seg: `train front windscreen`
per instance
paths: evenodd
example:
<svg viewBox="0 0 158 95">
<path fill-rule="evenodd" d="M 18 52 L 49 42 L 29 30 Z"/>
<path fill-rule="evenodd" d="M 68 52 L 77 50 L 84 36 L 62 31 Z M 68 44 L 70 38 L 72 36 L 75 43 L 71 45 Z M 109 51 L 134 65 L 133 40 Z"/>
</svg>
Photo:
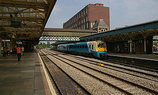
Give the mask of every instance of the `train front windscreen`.
<svg viewBox="0 0 158 95">
<path fill-rule="evenodd" d="M 103 42 L 100 41 L 98 42 L 97 43 L 98 48 L 106 48 L 106 44 Z"/>
</svg>

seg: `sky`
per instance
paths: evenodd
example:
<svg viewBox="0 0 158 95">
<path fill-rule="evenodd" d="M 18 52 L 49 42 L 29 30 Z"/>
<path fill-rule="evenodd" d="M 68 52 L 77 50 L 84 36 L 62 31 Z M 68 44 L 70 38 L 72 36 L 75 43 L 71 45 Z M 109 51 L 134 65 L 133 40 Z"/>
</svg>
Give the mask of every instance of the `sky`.
<svg viewBox="0 0 158 95">
<path fill-rule="evenodd" d="M 132 25 L 139 24 L 152 21 L 154 20 L 158 20 L 158 0 L 57 0 L 56 4 L 55 5 L 49 18 L 45 28 L 63 28 L 63 23 L 67 21 L 76 14 L 82 9 L 89 4 L 101 3 L 104 4 L 105 7 L 109 7 L 110 9 L 110 28 L 111 30 L 117 28 L 128 26 Z"/>
</svg>

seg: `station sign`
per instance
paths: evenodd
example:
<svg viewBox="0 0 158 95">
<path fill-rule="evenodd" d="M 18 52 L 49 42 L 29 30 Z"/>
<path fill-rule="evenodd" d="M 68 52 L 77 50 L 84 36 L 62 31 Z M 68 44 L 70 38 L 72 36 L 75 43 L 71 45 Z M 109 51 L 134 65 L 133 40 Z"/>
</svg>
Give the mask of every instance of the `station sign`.
<svg viewBox="0 0 158 95">
<path fill-rule="evenodd" d="M 132 43 L 132 40 L 128 40 L 128 43 Z"/>
<path fill-rule="evenodd" d="M 20 41 L 16 41 L 16 44 L 22 44 L 22 42 Z"/>
<path fill-rule="evenodd" d="M 10 42 L 10 40 L 8 39 L 4 40 L 4 39 L 0 41 L 5 42 Z"/>
</svg>

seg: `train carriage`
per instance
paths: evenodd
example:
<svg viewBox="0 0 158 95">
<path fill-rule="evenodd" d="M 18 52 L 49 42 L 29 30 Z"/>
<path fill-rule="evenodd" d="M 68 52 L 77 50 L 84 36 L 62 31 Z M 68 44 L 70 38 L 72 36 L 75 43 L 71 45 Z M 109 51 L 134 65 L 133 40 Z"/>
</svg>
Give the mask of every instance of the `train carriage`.
<svg viewBox="0 0 158 95">
<path fill-rule="evenodd" d="M 106 58 L 107 56 L 107 50 L 106 43 L 102 41 L 90 41 L 86 42 L 73 43 L 69 44 L 62 44 L 58 45 L 58 48 L 56 48 L 60 51 L 64 51 L 82 54 L 93 55 L 94 57 L 101 58 Z"/>
</svg>

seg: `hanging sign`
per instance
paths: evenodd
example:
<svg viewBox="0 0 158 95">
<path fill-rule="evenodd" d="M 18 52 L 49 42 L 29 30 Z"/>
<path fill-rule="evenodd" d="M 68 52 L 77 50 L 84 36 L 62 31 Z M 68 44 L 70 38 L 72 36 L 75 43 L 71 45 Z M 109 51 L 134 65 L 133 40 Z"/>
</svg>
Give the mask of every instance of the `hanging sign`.
<svg viewBox="0 0 158 95">
<path fill-rule="evenodd" d="M 132 43 L 132 40 L 128 40 L 128 43 Z"/>
<path fill-rule="evenodd" d="M 16 44 L 22 44 L 22 42 L 20 41 L 16 41 Z"/>
</svg>

